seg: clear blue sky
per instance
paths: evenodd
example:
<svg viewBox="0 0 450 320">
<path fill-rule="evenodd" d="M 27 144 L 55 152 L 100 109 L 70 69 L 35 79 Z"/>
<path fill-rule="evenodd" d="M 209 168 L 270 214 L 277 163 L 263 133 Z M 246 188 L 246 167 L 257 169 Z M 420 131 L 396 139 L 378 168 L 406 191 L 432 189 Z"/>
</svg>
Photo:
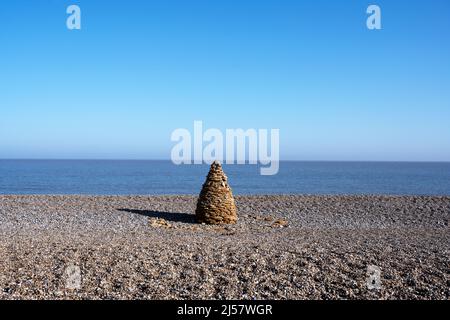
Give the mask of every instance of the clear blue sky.
<svg viewBox="0 0 450 320">
<path fill-rule="evenodd" d="M 202 120 L 207 128 L 280 128 L 281 159 L 324 160 L 413 160 L 450 161 L 450 0 L 418 1 L 353 1 L 208 0 L 114 1 L 18 0 L 0 2 L 0 158 L 91 158 L 168 159 L 173 145 L 169 136 L 175 128 L 192 128 L 194 120 Z M 382 30 L 372 32 L 366 28 L 366 9 L 369 4 L 378 4 L 382 11 Z M 82 30 L 72 32 L 66 28 L 66 7 L 72 4 L 80 5 L 82 12 Z"/>
</svg>

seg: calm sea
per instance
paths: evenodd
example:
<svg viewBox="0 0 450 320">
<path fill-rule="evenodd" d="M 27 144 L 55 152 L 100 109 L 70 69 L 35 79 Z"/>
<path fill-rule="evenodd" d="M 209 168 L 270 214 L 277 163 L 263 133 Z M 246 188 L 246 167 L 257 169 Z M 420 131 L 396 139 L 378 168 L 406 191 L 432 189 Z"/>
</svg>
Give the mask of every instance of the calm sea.
<svg viewBox="0 0 450 320">
<path fill-rule="evenodd" d="M 105 195 L 150 194 L 196 194 L 200 191 L 209 167 L 205 165 L 175 165 L 168 161 L 51 160 L 0 160 L 0 194 L 82 194 Z M 257 165 L 225 165 L 224 169 L 229 178 L 230 183 L 235 194 L 394 194 L 398 195 L 413 194 L 450 195 L 450 163 L 367 162 L 281 162 L 279 173 L 273 176 L 261 176 Z"/>
</svg>

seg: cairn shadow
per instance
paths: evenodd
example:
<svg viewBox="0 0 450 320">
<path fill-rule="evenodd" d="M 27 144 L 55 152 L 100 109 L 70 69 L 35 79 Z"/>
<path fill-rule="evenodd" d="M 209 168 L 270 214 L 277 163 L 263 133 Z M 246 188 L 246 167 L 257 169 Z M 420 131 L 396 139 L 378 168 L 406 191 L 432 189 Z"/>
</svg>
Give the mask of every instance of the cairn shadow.
<svg viewBox="0 0 450 320">
<path fill-rule="evenodd" d="M 184 223 L 195 224 L 196 222 L 195 215 L 186 213 L 166 212 L 163 211 L 145 210 L 130 209 L 122 208 L 118 209 L 118 211 L 126 212 L 136 214 L 144 216 L 151 218 L 157 218 L 164 219 L 171 222 L 179 222 Z"/>
</svg>

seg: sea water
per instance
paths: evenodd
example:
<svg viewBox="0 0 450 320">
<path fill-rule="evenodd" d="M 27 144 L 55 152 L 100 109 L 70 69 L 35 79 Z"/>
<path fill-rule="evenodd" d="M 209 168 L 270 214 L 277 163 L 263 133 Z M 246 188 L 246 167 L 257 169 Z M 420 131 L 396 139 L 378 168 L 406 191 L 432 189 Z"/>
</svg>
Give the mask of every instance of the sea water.
<svg viewBox="0 0 450 320">
<path fill-rule="evenodd" d="M 176 165 L 169 161 L 77 160 L 0 160 L 0 194 L 72 194 L 117 195 L 198 194 L 201 188 L 208 171 L 208 165 Z M 224 170 L 228 176 L 230 184 L 235 194 L 377 194 L 400 195 L 450 195 L 450 163 L 380 162 L 325 162 L 281 161 L 278 174 L 271 176 L 261 176 L 258 165 L 224 165 Z"/>
</svg>

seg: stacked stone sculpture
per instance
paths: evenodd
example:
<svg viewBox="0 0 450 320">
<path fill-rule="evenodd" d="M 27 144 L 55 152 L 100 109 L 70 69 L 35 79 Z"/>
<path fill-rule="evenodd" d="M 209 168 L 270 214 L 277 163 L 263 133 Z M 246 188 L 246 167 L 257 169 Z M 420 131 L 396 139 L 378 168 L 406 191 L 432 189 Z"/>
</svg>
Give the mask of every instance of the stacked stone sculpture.
<svg viewBox="0 0 450 320">
<path fill-rule="evenodd" d="M 215 161 L 211 166 L 205 182 L 200 193 L 196 209 L 196 218 L 199 223 L 214 224 L 233 224 L 237 222 L 237 210 L 230 186 L 228 185 L 227 178 L 219 162 Z"/>
</svg>

